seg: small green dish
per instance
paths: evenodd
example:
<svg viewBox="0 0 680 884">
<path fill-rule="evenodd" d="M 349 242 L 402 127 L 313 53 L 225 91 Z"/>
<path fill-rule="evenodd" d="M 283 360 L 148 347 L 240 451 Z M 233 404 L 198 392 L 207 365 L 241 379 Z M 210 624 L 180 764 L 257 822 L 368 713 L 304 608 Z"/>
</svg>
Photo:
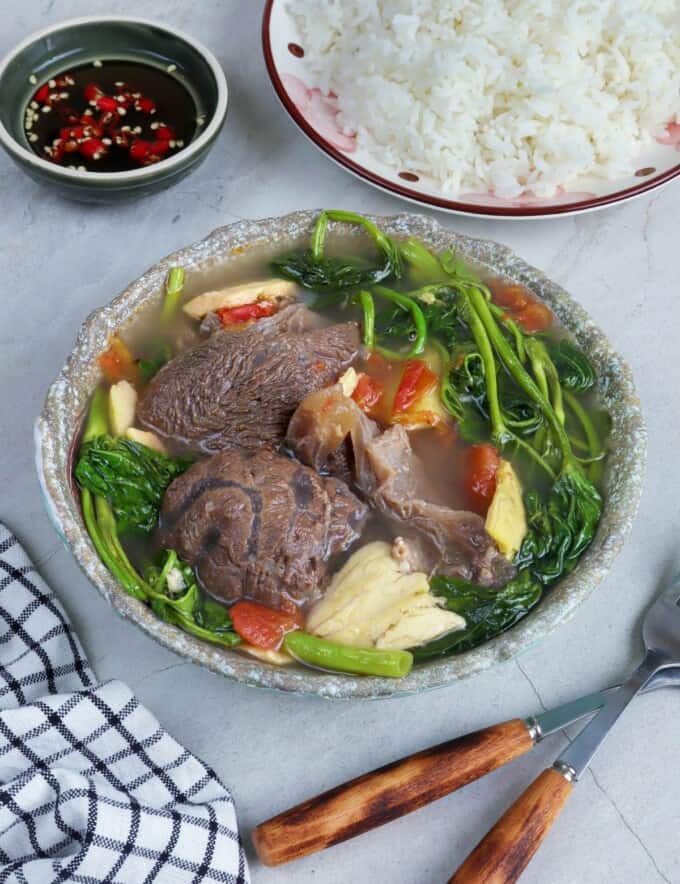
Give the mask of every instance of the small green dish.
<svg viewBox="0 0 680 884">
<path fill-rule="evenodd" d="M 56 188 L 63 196 L 80 201 L 106 203 L 144 196 L 170 186 L 185 176 L 202 162 L 213 144 L 224 122 L 228 101 L 228 88 L 221 65 L 210 51 L 187 35 L 165 25 L 146 20 L 123 17 L 86 17 L 70 20 L 32 34 L 0 61 L 0 144 L 23 170 L 36 180 Z M 36 82 L 44 82 L 68 67 L 91 63 L 96 59 L 138 62 L 166 70 L 170 65 L 193 97 L 198 115 L 204 118 L 205 123 L 189 144 L 176 154 L 153 165 L 123 172 L 89 172 L 64 167 L 40 158 L 30 147 L 23 126 L 24 111 L 35 89 Z"/>
</svg>

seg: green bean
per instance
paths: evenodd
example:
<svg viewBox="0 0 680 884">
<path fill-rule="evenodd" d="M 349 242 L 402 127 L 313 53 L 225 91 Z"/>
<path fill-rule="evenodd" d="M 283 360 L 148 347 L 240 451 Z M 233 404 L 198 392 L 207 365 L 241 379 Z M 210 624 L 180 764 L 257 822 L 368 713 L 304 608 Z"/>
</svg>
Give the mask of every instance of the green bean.
<svg viewBox="0 0 680 884">
<path fill-rule="evenodd" d="M 327 640 L 299 631 L 294 631 L 286 635 L 283 646 L 293 657 L 316 668 L 358 674 L 395 678 L 402 678 L 410 672 L 414 659 L 410 652 L 399 650 L 383 650 L 348 646 Z"/>
<path fill-rule="evenodd" d="M 165 285 L 165 293 L 161 311 L 161 323 L 166 324 L 172 319 L 177 310 L 184 287 L 185 279 L 185 270 L 181 267 L 172 267 L 168 274 Z"/>
</svg>

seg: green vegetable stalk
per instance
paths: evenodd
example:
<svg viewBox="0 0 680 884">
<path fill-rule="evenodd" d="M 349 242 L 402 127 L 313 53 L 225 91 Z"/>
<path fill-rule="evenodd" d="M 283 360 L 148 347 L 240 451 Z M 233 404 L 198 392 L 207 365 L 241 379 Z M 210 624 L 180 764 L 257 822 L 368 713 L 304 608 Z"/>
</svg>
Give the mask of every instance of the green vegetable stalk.
<svg viewBox="0 0 680 884">
<path fill-rule="evenodd" d="M 212 643 L 233 647 L 241 643 L 240 637 L 233 631 L 231 618 L 227 609 L 207 599 L 202 600 L 192 568 L 186 563 L 182 562 L 174 550 L 165 550 L 163 554 L 164 560 L 160 569 L 153 568 L 147 569 L 147 580 L 151 590 L 151 608 L 162 620 L 172 623 L 187 632 Z M 169 587 L 169 578 L 173 572 L 181 576 L 182 586 L 178 595 Z"/>
<path fill-rule="evenodd" d="M 112 506 L 105 497 L 93 491 L 86 480 L 81 487 L 81 500 L 84 522 L 97 552 L 103 562 L 129 595 L 141 601 L 149 603 L 159 617 L 207 641 L 228 646 L 239 644 L 241 640 L 231 628 L 231 620 L 226 610 L 208 600 L 202 600 L 191 567 L 186 563 L 181 562 L 174 551 L 166 551 L 162 569 L 150 569 L 146 579 L 142 578 L 130 561 L 120 541 L 118 522 Z M 107 392 L 100 386 L 93 396 L 83 434 L 83 447 L 108 439 Z M 182 590 L 178 597 L 170 590 L 169 577 L 174 568 L 181 574 Z M 126 448 L 126 457 L 119 461 L 126 469 L 131 466 L 127 457 L 131 450 Z M 118 476 L 121 489 L 126 483 L 124 476 Z"/>
<path fill-rule="evenodd" d="M 397 245 L 370 220 L 356 213 L 342 210 L 325 210 L 320 213 L 314 228 L 309 249 L 288 254 L 275 259 L 271 264 L 274 272 L 297 283 L 305 288 L 326 293 L 339 292 L 372 285 L 390 277 L 398 279 L 402 276 L 401 258 Z M 329 221 L 357 224 L 365 229 L 377 247 L 382 263 L 378 266 L 371 266 L 368 262 L 349 257 L 327 255 L 325 249 Z"/>
<path fill-rule="evenodd" d="M 410 312 L 415 332 L 414 339 L 411 347 L 405 355 L 380 347 L 376 348 L 389 358 L 398 358 L 407 359 L 420 355 L 424 351 L 427 340 L 427 324 L 420 306 L 416 300 L 404 294 L 381 285 L 374 285 L 373 292 L 401 308 Z"/>
<path fill-rule="evenodd" d="M 172 268 L 169 272 L 166 281 L 164 298 L 161 310 L 161 324 L 168 324 L 175 315 L 177 311 L 184 287 L 185 279 L 185 270 L 181 267 L 177 266 Z"/>
<path fill-rule="evenodd" d="M 114 515 L 107 501 L 99 496 L 95 496 L 89 488 L 81 487 L 81 502 L 84 522 L 97 552 L 104 563 L 129 594 L 141 600 L 145 600 L 146 596 L 143 586 L 118 541 Z M 95 439 L 108 432 L 107 401 L 107 394 L 104 388 L 98 387 L 93 396 L 83 433 L 82 445 L 91 444 Z"/>
<path fill-rule="evenodd" d="M 348 673 L 394 678 L 402 678 L 410 672 L 413 662 L 413 656 L 409 651 L 350 647 L 333 642 L 299 631 L 287 633 L 282 646 L 294 657 L 300 661 L 317 668 Z"/>
</svg>

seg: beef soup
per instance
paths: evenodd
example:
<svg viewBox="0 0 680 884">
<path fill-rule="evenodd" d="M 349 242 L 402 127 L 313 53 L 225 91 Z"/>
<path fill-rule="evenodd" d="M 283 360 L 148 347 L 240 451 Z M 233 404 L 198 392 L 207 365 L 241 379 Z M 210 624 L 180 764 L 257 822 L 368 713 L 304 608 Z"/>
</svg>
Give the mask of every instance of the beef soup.
<svg viewBox="0 0 680 884">
<path fill-rule="evenodd" d="M 595 534 L 602 508 L 599 488 L 609 421 L 594 395 L 595 373 L 589 361 L 560 328 L 550 310 L 523 287 L 469 266 L 452 252 L 435 255 L 417 240 L 393 241 L 368 220 L 349 212 L 321 212 L 309 246 L 256 263 L 244 257 L 238 277 L 207 292 L 193 293 L 181 267 L 171 270 L 159 314 L 141 319 L 125 341 L 115 337 L 99 361 L 105 380 L 93 396 L 75 467 L 85 523 L 102 560 L 130 594 L 147 602 L 158 616 L 201 638 L 283 666 L 292 661 L 348 673 L 402 677 L 415 662 L 469 649 L 514 626 L 579 559 Z M 366 230 L 365 243 L 327 235 L 331 220 L 358 224 Z"/>
</svg>

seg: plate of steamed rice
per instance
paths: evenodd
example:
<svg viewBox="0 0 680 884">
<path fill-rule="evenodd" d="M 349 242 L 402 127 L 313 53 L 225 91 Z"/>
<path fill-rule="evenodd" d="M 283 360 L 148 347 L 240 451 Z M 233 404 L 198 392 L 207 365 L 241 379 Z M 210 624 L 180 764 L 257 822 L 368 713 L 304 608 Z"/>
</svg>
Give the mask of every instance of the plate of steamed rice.
<svg viewBox="0 0 680 884">
<path fill-rule="evenodd" d="M 265 62 L 277 95 L 293 121 L 318 148 L 344 168 L 373 185 L 411 201 L 442 210 L 485 217 L 548 217 L 594 210 L 635 197 L 680 176 L 680 0 L 347 0 L 266 0 L 263 24 Z"/>
</svg>

